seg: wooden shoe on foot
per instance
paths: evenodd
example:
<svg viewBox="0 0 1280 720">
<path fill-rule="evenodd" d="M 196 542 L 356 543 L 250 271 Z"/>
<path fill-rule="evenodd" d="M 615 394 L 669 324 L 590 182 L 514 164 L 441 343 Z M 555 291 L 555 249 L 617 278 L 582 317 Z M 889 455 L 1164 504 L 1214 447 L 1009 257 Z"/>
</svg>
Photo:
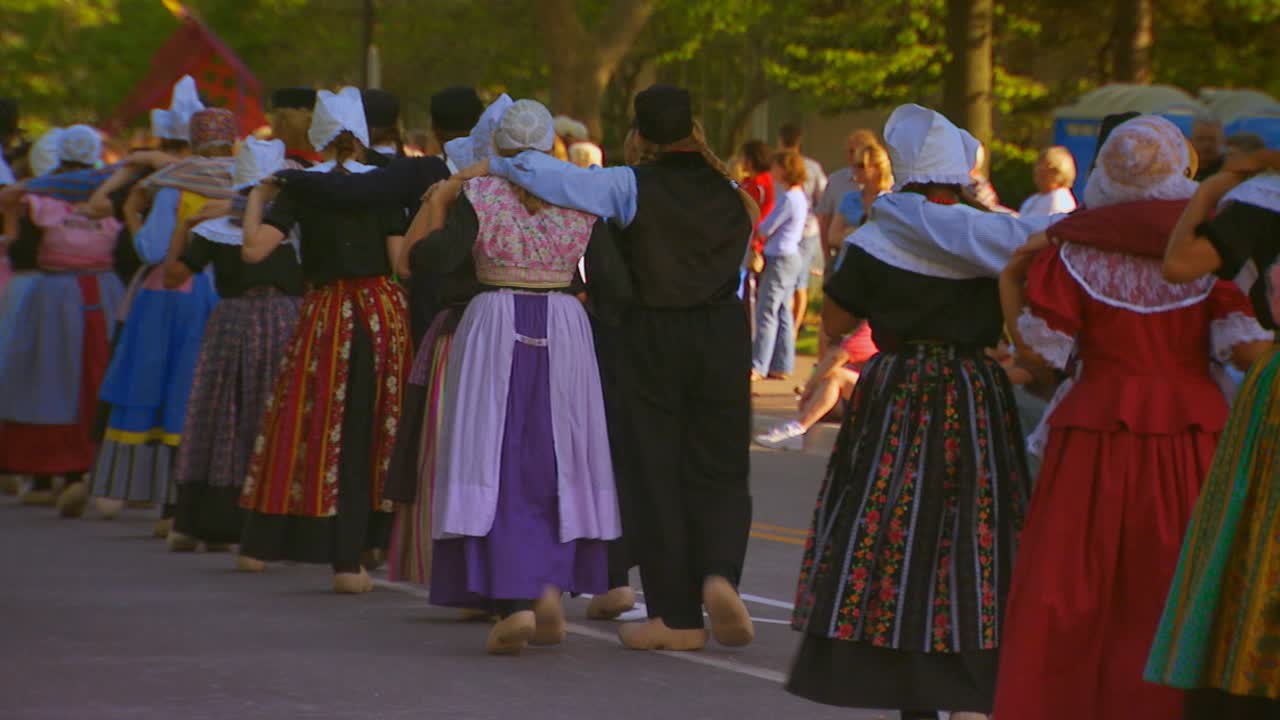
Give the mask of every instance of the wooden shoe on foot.
<svg viewBox="0 0 1280 720">
<path fill-rule="evenodd" d="M 17 495 L 21 490 L 22 484 L 21 477 L 14 475 L 0 475 L 0 494 L 12 496 Z"/>
<path fill-rule="evenodd" d="M 740 647 L 750 644 L 754 638 L 754 629 L 749 613 L 733 585 L 722 576 L 711 576 L 705 580 L 703 588 L 703 603 L 710 618 L 711 634 L 719 644 L 731 647 Z"/>
<path fill-rule="evenodd" d="M 531 610 L 524 610 L 512 614 L 496 623 L 489 634 L 486 643 L 486 650 L 489 654 L 498 655 L 512 655 L 520 653 L 528 644 L 533 637 L 537 629 L 537 623 L 535 613 Z"/>
<path fill-rule="evenodd" d="M 625 586 L 612 589 L 605 593 L 592 598 L 587 608 L 586 615 L 588 619 L 597 620 L 612 620 L 633 609 L 636 603 L 636 594 L 629 586 Z"/>
<path fill-rule="evenodd" d="M 357 573 L 335 573 L 333 580 L 334 591 L 340 594 L 360 594 L 372 591 L 373 587 L 372 578 L 362 569 Z"/>
<path fill-rule="evenodd" d="M 496 619 L 489 611 L 470 608 L 463 608 L 459 614 L 459 621 L 464 622 L 491 622 Z"/>
<path fill-rule="evenodd" d="M 60 516 L 66 518 L 78 518 L 82 516 L 88 504 L 89 494 L 85 481 L 73 483 L 65 487 L 57 499 L 56 506 Z"/>
<path fill-rule="evenodd" d="M 628 648 L 638 650 L 696 651 L 704 649 L 707 641 L 707 632 L 702 629 L 670 629 L 660 617 L 645 621 L 626 623 L 620 627 L 618 633 L 621 643 Z"/>
<path fill-rule="evenodd" d="M 153 529 L 153 534 L 155 538 L 166 539 L 172 531 L 173 529 L 174 522 L 172 518 L 163 518 L 157 521 Z"/>
<path fill-rule="evenodd" d="M 566 636 L 566 626 L 563 605 L 563 593 L 557 588 L 549 587 L 539 600 L 535 602 L 534 609 L 536 624 L 536 630 L 530 641 L 532 645 L 541 646 L 558 645 L 564 641 Z"/>
<path fill-rule="evenodd" d="M 172 552 L 194 552 L 199 547 L 199 540 L 175 530 L 170 532 L 166 540 L 167 548 Z"/>
<path fill-rule="evenodd" d="M 266 570 L 266 563 L 261 560 L 241 554 L 236 556 L 236 569 L 241 572 L 260 573 Z"/>
<path fill-rule="evenodd" d="M 98 497 L 93 499 L 93 503 L 96 511 L 102 519 L 110 520 L 118 517 L 125 508 L 125 501 L 108 498 Z"/>
</svg>

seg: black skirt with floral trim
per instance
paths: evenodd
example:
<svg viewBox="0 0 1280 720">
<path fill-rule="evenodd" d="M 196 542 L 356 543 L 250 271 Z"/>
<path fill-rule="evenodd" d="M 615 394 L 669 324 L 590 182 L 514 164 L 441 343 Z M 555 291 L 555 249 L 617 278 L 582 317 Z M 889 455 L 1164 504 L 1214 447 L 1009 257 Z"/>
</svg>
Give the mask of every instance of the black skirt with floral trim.
<svg viewBox="0 0 1280 720">
<path fill-rule="evenodd" d="M 990 711 L 1004 606 L 1011 577 L 1016 541 L 1029 502 L 1029 474 L 1014 395 L 1003 369 L 979 350 L 920 343 L 874 356 L 867 364 L 855 390 L 822 485 L 801 568 L 792 626 L 806 636 L 787 690 L 822 703 L 858 707 Z"/>
</svg>

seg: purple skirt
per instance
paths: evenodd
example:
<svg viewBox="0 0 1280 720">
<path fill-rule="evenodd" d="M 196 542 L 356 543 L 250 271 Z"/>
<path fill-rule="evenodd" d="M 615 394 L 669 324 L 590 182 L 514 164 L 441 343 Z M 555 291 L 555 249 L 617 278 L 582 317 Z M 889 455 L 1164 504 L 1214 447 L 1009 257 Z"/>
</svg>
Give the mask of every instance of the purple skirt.
<svg viewBox="0 0 1280 720">
<path fill-rule="evenodd" d="M 444 539 L 433 542 L 430 598 L 433 605 L 490 609 L 494 600 L 530 600 L 539 598 L 548 586 L 570 593 L 600 593 L 608 590 L 606 541 L 596 540 L 558 541 L 560 527 L 556 460 L 551 409 L 550 359 L 547 347 L 524 342 L 515 343 L 503 436 L 498 498 L 493 525 L 487 536 Z M 547 338 L 547 296 L 517 293 L 515 300 L 515 332 L 533 340 Z M 579 351 L 594 352 L 588 345 Z"/>
</svg>

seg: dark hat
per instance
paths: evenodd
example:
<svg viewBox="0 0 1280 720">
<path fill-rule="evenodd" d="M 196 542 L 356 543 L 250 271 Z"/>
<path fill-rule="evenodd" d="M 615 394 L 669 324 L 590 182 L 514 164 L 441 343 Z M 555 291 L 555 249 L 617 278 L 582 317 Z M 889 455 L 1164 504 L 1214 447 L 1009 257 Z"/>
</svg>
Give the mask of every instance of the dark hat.
<svg viewBox="0 0 1280 720">
<path fill-rule="evenodd" d="M 380 89 L 364 89 L 362 93 L 362 99 L 367 125 L 371 128 L 389 128 L 397 125 L 400 113 L 400 102 L 396 95 Z"/>
<path fill-rule="evenodd" d="M 18 104 L 16 100 L 11 98 L 0 98 L 0 137 L 6 137 L 15 133 L 18 129 Z"/>
<path fill-rule="evenodd" d="M 475 126 L 484 110 L 484 105 L 473 86 L 454 86 L 445 89 L 432 96 L 430 104 L 430 112 L 433 128 L 440 131 L 453 132 L 468 132 Z"/>
<path fill-rule="evenodd" d="M 305 87 L 280 88 L 272 94 L 272 105 L 273 109 L 289 108 L 304 109 L 310 110 L 314 108 L 317 93 L 315 89 Z"/>
<path fill-rule="evenodd" d="M 672 143 L 690 136 L 693 130 L 693 119 L 691 97 L 687 90 L 671 85 L 655 84 L 637 95 L 634 102 L 635 116 L 635 127 L 641 136 L 653 143 L 664 145 Z"/>
</svg>

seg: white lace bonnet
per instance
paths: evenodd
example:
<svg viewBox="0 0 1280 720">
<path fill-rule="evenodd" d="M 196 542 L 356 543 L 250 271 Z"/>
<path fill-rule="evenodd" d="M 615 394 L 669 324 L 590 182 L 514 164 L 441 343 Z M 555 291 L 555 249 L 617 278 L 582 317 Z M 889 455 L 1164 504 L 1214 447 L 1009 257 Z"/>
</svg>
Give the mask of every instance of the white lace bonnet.
<svg viewBox="0 0 1280 720">
<path fill-rule="evenodd" d="M 236 155 L 233 173 L 233 189 L 239 191 L 258 184 L 262 179 L 284 167 L 286 152 L 285 144 L 280 140 L 260 140 L 250 135 L 242 140 Z"/>
<path fill-rule="evenodd" d="M 151 115 L 152 134 L 158 138 L 172 140 L 190 140 L 189 122 L 192 115 L 205 107 L 199 97 L 195 80 L 189 75 L 184 75 L 174 86 L 169 109 L 152 109 Z"/>
<path fill-rule="evenodd" d="M 494 134 L 494 143 L 499 150 L 513 151 L 529 149 L 549 152 L 554 148 L 555 134 L 554 124 L 551 114 L 545 106 L 535 100 L 523 99 L 512 104 L 503 115 Z"/>
<path fill-rule="evenodd" d="M 915 104 L 904 104 L 893 111 L 884 128 L 885 143 L 890 157 L 895 182 L 893 188 L 895 192 L 912 183 L 934 183 L 967 186 L 972 182 L 970 173 L 976 162 L 980 144 L 972 135 L 956 126 L 940 113 Z"/>
<path fill-rule="evenodd" d="M 309 140 L 317 151 L 322 151 L 343 131 L 351 132 L 365 148 L 369 146 L 369 136 L 360 89 L 349 86 L 341 89 L 337 94 L 323 89 L 317 93 L 316 102 L 308 135 Z"/>
<path fill-rule="evenodd" d="M 65 129 L 60 136 L 58 144 L 58 154 L 61 162 L 74 162 L 89 166 L 95 166 L 100 159 L 102 144 L 100 135 L 93 127 L 82 124 L 77 124 Z"/>
<path fill-rule="evenodd" d="M 1084 193 L 1086 207 L 1096 208 L 1123 203 L 1150 200 L 1174 200 L 1190 198 L 1198 185 L 1186 175 L 1190 165 L 1190 156 L 1185 138 L 1177 126 L 1165 118 L 1155 115 L 1143 115 L 1118 125 L 1100 149 L 1094 170 L 1088 179 Z"/>
</svg>

